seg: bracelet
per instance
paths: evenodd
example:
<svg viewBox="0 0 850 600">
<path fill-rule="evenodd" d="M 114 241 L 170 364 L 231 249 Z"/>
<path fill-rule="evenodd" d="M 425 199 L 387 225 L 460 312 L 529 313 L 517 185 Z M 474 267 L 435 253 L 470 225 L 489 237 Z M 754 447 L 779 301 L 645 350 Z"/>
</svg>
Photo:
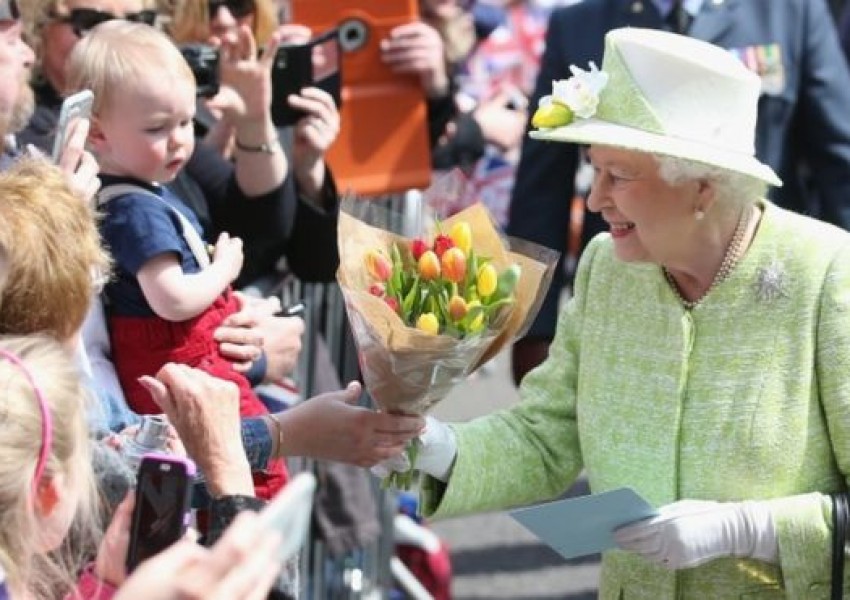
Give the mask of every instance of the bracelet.
<svg viewBox="0 0 850 600">
<path fill-rule="evenodd" d="M 280 147 L 280 141 L 276 137 L 270 142 L 264 142 L 256 146 L 246 145 L 240 142 L 238 138 L 235 139 L 235 146 L 238 150 L 249 153 L 257 153 L 274 154 Z"/>
<path fill-rule="evenodd" d="M 268 418 L 274 425 L 277 434 L 273 443 L 271 458 L 283 458 L 282 454 L 283 442 L 283 428 L 278 418 L 269 413 Z"/>
</svg>

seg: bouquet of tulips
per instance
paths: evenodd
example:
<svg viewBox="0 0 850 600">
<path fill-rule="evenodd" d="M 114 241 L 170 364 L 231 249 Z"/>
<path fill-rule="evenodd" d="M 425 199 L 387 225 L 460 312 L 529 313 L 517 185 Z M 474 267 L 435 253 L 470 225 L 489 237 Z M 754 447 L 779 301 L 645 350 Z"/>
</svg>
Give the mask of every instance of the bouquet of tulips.
<svg viewBox="0 0 850 600">
<path fill-rule="evenodd" d="M 367 202 L 348 199 L 343 202 L 338 231 L 340 258 L 338 277 L 359 356 L 365 386 L 381 410 L 422 415 L 458 383 L 528 328 L 546 294 L 558 253 L 533 244 L 501 237 L 488 211 L 478 203 L 431 228 L 409 237 L 390 232 L 386 215 Z M 412 472 L 392 475 L 387 484 L 406 489 L 412 482 Z M 407 451 L 414 465 L 415 443 Z"/>
</svg>

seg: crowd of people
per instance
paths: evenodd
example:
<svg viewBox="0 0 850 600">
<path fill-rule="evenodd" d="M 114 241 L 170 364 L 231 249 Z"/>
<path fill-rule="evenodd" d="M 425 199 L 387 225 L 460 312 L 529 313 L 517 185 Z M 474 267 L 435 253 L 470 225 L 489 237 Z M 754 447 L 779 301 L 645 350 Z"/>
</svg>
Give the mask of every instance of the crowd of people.
<svg viewBox="0 0 850 600">
<path fill-rule="evenodd" d="M 338 263 L 336 232 L 339 195 L 327 154 L 344 124 L 331 93 L 309 86 L 285 100 L 303 116 L 283 128 L 272 119 L 272 68 L 278 46 L 307 43 L 318 31 L 280 18 L 288 12 L 272 0 L 175 0 L 166 7 L 152 0 L 0 0 L 0 338 L 4 453 L 0 466 L 0 598 L 295 598 L 300 588 L 297 559 L 282 565 L 274 558 L 281 539 L 255 516 L 287 483 L 286 458 L 301 456 L 348 466 L 351 489 L 368 481 L 369 467 L 402 469 L 405 445 L 418 437 L 423 510 L 438 517 L 557 498 L 584 470 L 594 493 L 628 485 L 646 497 L 660 514 L 616 531 L 618 549 L 604 554 L 600 597 L 721 598 L 748 593 L 798 598 L 829 583 L 830 494 L 846 488 L 850 339 L 842 319 L 848 300 L 850 235 L 850 3 L 815 0 L 578 0 L 573 2 L 421 0 L 419 20 L 396 27 L 381 44 L 381 60 L 395 72 L 421 81 L 435 171 L 460 167 L 470 178 L 462 203 L 483 198 L 508 233 L 568 253 L 570 232 L 582 237 L 574 275 L 562 268 L 530 334 L 513 346 L 514 373 L 523 401 L 514 408 L 460 424 L 380 412 L 362 405 L 360 383 L 341 384 L 318 339 L 315 397 L 278 411 L 255 388 L 292 374 L 302 349 L 303 320 L 282 314 L 280 300 L 241 293 L 246 285 L 288 274 L 303 281 L 331 282 Z M 127 574 L 126 564 L 135 475 L 121 458 L 121 444 L 148 414 L 166 414 L 172 451 L 194 459 L 205 481 L 194 496 L 200 542 L 188 535 Z M 531 127 L 536 110 L 573 101 L 555 82 L 605 75 L 566 122 Z M 181 48 L 200 43 L 217 51 L 219 88 L 204 94 Z M 84 89 L 94 93 L 90 116 L 73 120 L 55 161 L 51 158 L 64 99 Z M 586 215 L 577 231 L 574 198 L 586 196 Z M 569 277 L 572 297 L 564 304 L 560 293 Z"/>
</svg>

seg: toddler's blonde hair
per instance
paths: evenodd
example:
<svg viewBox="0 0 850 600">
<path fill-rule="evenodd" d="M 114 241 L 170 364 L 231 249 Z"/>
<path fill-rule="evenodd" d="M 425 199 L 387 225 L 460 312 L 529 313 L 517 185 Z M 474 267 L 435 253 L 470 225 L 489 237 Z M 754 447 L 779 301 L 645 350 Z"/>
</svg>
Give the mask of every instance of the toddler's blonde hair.
<svg viewBox="0 0 850 600">
<path fill-rule="evenodd" d="M 67 64 L 66 82 L 69 94 L 88 88 L 94 93 L 93 115 L 98 115 L 111 106 L 117 91 L 131 89 L 142 82 L 150 82 L 152 75 L 162 86 L 170 86 L 174 77 L 195 86 L 195 80 L 191 69 L 180 51 L 164 33 L 148 25 L 119 20 L 113 20 L 98 25 L 74 47 Z"/>
</svg>

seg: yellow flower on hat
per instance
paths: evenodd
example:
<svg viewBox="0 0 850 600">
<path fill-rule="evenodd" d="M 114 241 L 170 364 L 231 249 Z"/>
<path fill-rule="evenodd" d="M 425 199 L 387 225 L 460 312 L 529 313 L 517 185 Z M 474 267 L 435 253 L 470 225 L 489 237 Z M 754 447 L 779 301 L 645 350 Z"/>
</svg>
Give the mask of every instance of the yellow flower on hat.
<svg viewBox="0 0 850 600">
<path fill-rule="evenodd" d="M 608 74 L 598 69 L 594 62 L 590 62 L 590 70 L 584 70 L 572 65 L 570 69 L 573 75 L 569 79 L 553 81 L 553 94 L 541 98 L 536 111 L 532 118 L 532 126 L 539 128 L 549 128 L 569 125 L 576 117 L 589 118 L 595 115 L 599 102 L 600 93 L 608 83 Z"/>
</svg>

